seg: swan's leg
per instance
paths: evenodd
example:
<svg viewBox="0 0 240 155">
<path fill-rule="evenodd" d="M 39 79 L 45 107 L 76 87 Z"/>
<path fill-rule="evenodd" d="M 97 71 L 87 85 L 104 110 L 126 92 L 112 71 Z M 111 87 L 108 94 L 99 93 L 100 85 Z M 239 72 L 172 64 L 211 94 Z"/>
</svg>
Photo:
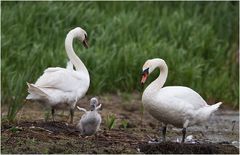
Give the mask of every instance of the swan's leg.
<svg viewBox="0 0 240 155">
<path fill-rule="evenodd" d="M 71 120 L 70 121 L 71 125 L 73 122 L 74 110 L 75 109 L 70 109 Z"/>
<path fill-rule="evenodd" d="M 71 122 L 70 120 L 71 125 L 73 122 L 74 110 L 78 100 L 76 96 L 75 100 L 70 108 Z"/>
<path fill-rule="evenodd" d="M 183 126 L 182 133 L 183 135 L 182 139 L 182 143 L 184 143 L 185 139 L 186 131 L 187 125 L 188 127 L 189 120 L 186 120 Z"/>
<path fill-rule="evenodd" d="M 162 137 L 163 137 L 162 141 L 165 142 L 166 140 L 166 136 L 167 124 L 163 124 L 163 127 L 161 128 L 162 132 Z"/>
<path fill-rule="evenodd" d="M 52 118 L 52 120 L 55 121 L 54 115 L 55 113 L 55 109 L 53 107 L 51 110 Z"/>
<path fill-rule="evenodd" d="M 186 132 L 186 128 L 183 128 L 182 131 L 183 136 L 182 139 L 182 143 L 184 143 L 185 139 Z"/>
<path fill-rule="evenodd" d="M 98 136 L 96 132 L 95 137 L 96 148 L 97 146 L 98 148 Z"/>
</svg>

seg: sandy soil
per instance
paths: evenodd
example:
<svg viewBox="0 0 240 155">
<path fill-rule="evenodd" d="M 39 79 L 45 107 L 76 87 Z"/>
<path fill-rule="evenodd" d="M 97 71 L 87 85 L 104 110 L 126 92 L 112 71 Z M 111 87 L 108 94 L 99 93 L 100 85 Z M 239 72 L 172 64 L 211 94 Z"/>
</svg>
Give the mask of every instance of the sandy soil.
<svg viewBox="0 0 240 155">
<path fill-rule="evenodd" d="M 239 112 L 225 108 L 218 110 L 204 126 L 195 126 L 187 128 L 187 135 L 190 139 L 184 145 L 177 142 L 181 140 L 182 134 L 181 129 L 169 125 L 167 131 L 167 142 L 158 144 L 149 144 L 148 142 L 153 139 L 159 139 L 159 131 L 161 124 L 145 112 L 142 115 L 141 108 L 141 98 L 140 94 L 128 95 L 130 94 L 119 94 L 117 95 L 104 95 L 99 98 L 102 108 L 101 113 L 103 120 L 101 125 L 101 129 L 96 136 L 85 137 L 81 137 L 75 127 L 80 118 L 83 113 L 77 110 L 75 112 L 74 121 L 73 125 L 69 123 L 69 111 L 57 111 L 57 115 L 55 123 L 51 121 L 50 111 L 40 105 L 32 103 L 26 103 L 23 108 L 19 111 L 16 122 L 12 123 L 2 120 L 1 129 L 1 152 L 4 153 L 224 153 L 239 154 Z M 90 97 L 87 96 L 77 104 L 80 106 L 88 109 Z M 115 115 L 115 124 L 112 129 L 108 129 L 107 118 Z M 6 107 L 2 107 L 2 116 L 6 115 Z"/>
</svg>

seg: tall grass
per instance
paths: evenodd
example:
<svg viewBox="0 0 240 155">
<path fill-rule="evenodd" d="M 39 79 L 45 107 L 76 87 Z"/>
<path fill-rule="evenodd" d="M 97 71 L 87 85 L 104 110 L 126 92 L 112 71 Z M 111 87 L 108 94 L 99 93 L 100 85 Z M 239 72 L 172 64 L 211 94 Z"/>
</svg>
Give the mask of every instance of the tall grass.
<svg viewBox="0 0 240 155">
<path fill-rule="evenodd" d="M 91 78 L 91 84 L 88 94 L 100 94 L 108 92 L 113 92 L 122 91 L 131 93 L 133 91 L 143 91 L 139 83 L 141 69 L 143 64 L 147 59 L 157 57 L 165 59 L 169 67 L 169 74 L 166 85 L 183 85 L 191 87 L 198 92 L 206 99 L 217 100 L 221 100 L 234 106 L 238 106 L 238 98 L 239 94 L 238 81 L 238 69 L 237 54 L 239 37 L 238 36 L 238 2 L 2 2 L 1 35 L 1 76 L 2 92 L 1 90 L 2 103 L 10 105 L 8 118 L 13 119 L 18 109 L 21 108 L 23 101 L 27 93 L 26 81 L 33 82 L 42 74 L 45 68 L 52 66 L 66 67 L 67 57 L 64 48 L 64 40 L 68 31 L 77 26 L 80 26 L 88 32 L 90 48 L 86 50 L 78 42 L 74 42 L 74 47 L 76 51 L 89 70 Z M 157 72 L 150 78 L 149 82 L 155 78 L 159 72 Z"/>
</svg>

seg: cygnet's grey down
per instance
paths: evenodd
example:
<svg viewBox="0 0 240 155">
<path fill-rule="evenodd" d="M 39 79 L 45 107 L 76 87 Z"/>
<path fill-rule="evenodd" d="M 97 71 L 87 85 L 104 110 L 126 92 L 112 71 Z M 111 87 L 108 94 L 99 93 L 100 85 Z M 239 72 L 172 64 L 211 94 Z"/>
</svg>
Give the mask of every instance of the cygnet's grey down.
<svg viewBox="0 0 240 155">
<path fill-rule="evenodd" d="M 98 131 L 102 120 L 101 116 L 98 112 L 98 109 L 100 109 L 101 105 L 102 104 L 98 105 L 98 101 L 95 97 L 90 100 L 90 111 L 87 111 L 86 109 L 78 107 L 77 105 L 77 107 L 80 111 L 84 111 L 86 113 L 84 114 L 83 114 L 78 124 L 77 125 L 77 129 L 79 130 L 81 135 L 85 136 L 89 136 L 93 135 Z"/>
</svg>

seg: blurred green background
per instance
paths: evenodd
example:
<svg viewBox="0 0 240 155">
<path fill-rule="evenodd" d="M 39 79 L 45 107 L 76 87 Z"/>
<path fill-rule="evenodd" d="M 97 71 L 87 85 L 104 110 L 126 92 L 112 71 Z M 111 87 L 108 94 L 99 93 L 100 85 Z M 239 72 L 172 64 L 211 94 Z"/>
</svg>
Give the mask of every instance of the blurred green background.
<svg viewBox="0 0 240 155">
<path fill-rule="evenodd" d="M 169 68 L 169 75 L 165 85 L 182 85 L 190 87 L 200 93 L 206 100 L 214 102 L 219 100 L 234 107 L 238 107 L 239 87 L 238 51 L 239 31 L 239 11 L 239 2 L 1 2 L 1 92 L 2 104 L 9 104 L 8 119 L 14 119 L 16 113 L 22 106 L 27 93 L 26 81 L 34 83 L 47 67 L 65 67 L 67 60 L 64 45 L 65 37 L 69 30 L 78 26 L 83 28 L 88 32 L 90 48 L 85 50 L 79 42 L 74 42 L 74 47 L 76 52 L 85 64 L 90 73 L 91 82 L 88 94 L 93 95 L 122 92 L 127 93 L 138 92 L 142 93 L 143 89 L 140 84 L 140 75 L 143 63 L 148 59 L 158 57 L 165 60 Z M 158 75 L 160 71 L 156 71 L 148 81 L 147 85 Z"/>
</svg>

